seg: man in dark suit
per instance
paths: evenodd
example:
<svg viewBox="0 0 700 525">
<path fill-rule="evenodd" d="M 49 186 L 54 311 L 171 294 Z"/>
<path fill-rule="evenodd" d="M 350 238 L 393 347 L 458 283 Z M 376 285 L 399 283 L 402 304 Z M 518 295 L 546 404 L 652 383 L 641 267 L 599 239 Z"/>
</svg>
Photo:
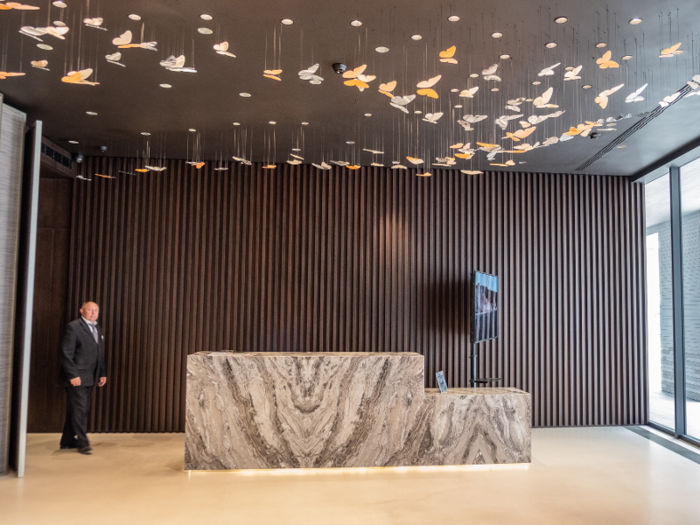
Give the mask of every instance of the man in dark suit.
<svg viewBox="0 0 700 525">
<path fill-rule="evenodd" d="M 60 444 L 60 449 L 77 449 L 80 453 L 90 455 L 91 449 L 87 436 L 87 417 L 89 410 L 93 386 L 101 387 L 107 382 L 104 357 L 104 337 L 101 329 L 96 322 L 99 315 L 99 305 L 89 300 L 80 308 L 81 318 L 73 321 L 66 326 L 60 347 L 61 367 L 59 382 L 67 391 L 67 408 L 66 419 Z"/>
</svg>

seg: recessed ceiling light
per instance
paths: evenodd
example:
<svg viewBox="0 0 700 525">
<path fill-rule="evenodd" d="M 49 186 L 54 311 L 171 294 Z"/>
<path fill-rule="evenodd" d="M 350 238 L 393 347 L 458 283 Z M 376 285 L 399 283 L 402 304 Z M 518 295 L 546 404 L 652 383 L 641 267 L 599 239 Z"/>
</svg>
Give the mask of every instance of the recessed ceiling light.
<svg viewBox="0 0 700 525">
<path fill-rule="evenodd" d="M 79 144 L 79 142 L 74 140 L 69 140 L 68 142 L 71 144 Z"/>
<path fill-rule="evenodd" d="M 238 122 L 233 122 L 233 125 L 236 126 L 240 126 L 240 123 Z"/>
<path fill-rule="evenodd" d="M 638 17 L 634 17 L 628 22 L 632 25 L 638 25 L 642 23 L 642 19 Z"/>
<path fill-rule="evenodd" d="M 475 73 L 471 73 L 473 74 L 470 74 L 470 78 L 478 78 L 479 76 L 479 75 Z"/>
<path fill-rule="evenodd" d="M 243 92 L 239 94 L 242 97 L 247 98 L 251 97 L 251 94 Z"/>
<path fill-rule="evenodd" d="M 536 86 L 541 84 L 541 81 L 534 81 L 533 80 L 532 85 L 535 85 Z"/>
<path fill-rule="evenodd" d="M 141 135 L 148 136 L 149 136 L 152 134 L 148 132 L 141 132 Z"/>
<path fill-rule="evenodd" d="M 563 24 L 567 22 L 568 20 L 568 18 L 564 16 L 561 16 L 554 19 L 555 23 L 559 24 Z"/>
<path fill-rule="evenodd" d="M 569 66 L 565 67 L 566 72 L 567 71 L 570 71 L 574 69 L 574 67 L 572 66 Z"/>
<path fill-rule="evenodd" d="M 363 23 L 359 20 L 353 20 L 350 24 L 354 27 L 358 27 L 362 26 Z"/>
<path fill-rule="evenodd" d="M 202 28 L 198 28 L 198 32 L 201 34 L 205 35 L 209 35 L 213 33 L 214 32 L 210 29 L 205 27 L 200 27 Z"/>
<path fill-rule="evenodd" d="M 276 121 L 269 121 L 269 124 L 274 125 L 276 125 Z"/>
<path fill-rule="evenodd" d="M 288 18 L 284 18 L 286 19 L 282 19 L 281 22 L 284 25 L 293 25 L 293 20 Z"/>
<path fill-rule="evenodd" d="M 167 89 L 172 88 L 172 85 L 168 84 L 160 84 L 160 87 L 163 88 Z"/>
<path fill-rule="evenodd" d="M 500 38 L 504 35 L 503 34 L 499 32 L 495 32 L 490 35 L 494 38 Z"/>
<path fill-rule="evenodd" d="M 545 44 L 545 47 L 552 49 L 557 47 L 557 43 L 553 42 L 549 42 Z"/>
<path fill-rule="evenodd" d="M 596 44 L 597 49 L 598 48 L 603 48 L 607 47 L 607 43 L 603 42 L 600 42 Z"/>
<path fill-rule="evenodd" d="M 67 6 L 68 5 L 64 2 L 60 0 L 58 0 L 53 2 L 53 5 L 59 8 L 66 8 Z"/>
<path fill-rule="evenodd" d="M 365 113 L 364 116 L 366 117 L 370 117 L 373 115 L 370 113 Z"/>
<path fill-rule="evenodd" d="M 456 109 L 460 109 L 464 106 L 460 105 L 455 105 L 454 108 Z"/>
<path fill-rule="evenodd" d="M 500 91 L 500 89 L 496 87 L 491 89 L 492 92 L 496 92 Z"/>
<path fill-rule="evenodd" d="M 189 128 L 189 132 L 196 132 L 196 129 L 192 128 Z"/>
<path fill-rule="evenodd" d="M 389 52 L 389 48 L 382 46 L 375 48 L 375 50 L 376 52 L 381 53 L 385 53 Z"/>
<path fill-rule="evenodd" d="M 129 17 L 128 18 L 134 21 L 140 21 L 142 17 L 137 14 L 131 14 L 127 16 Z"/>
<path fill-rule="evenodd" d="M 307 122 L 302 122 L 301 124 L 305 126 L 309 125 L 309 123 Z"/>
<path fill-rule="evenodd" d="M 622 57 L 622 60 L 630 60 L 634 57 L 631 55 L 626 55 Z"/>
<path fill-rule="evenodd" d="M 454 88 L 450 90 L 450 91 L 454 93 L 459 92 L 459 89 Z"/>
<path fill-rule="evenodd" d="M 448 21 L 455 22 L 456 22 L 460 20 L 460 17 L 456 15 L 451 15 L 453 16 L 448 17 Z"/>
<path fill-rule="evenodd" d="M 417 34 L 415 34 L 411 36 L 411 39 L 415 41 L 418 41 L 422 39 L 422 36 Z"/>
<path fill-rule="evenodd" d="M 418 110 L 416 110 L 415 109 L 414 114 L 422 114 L 422 111 Z"/>
<path fill-rule="evenodd" d="M 207 21 L 211 21 L 213 18 L 211 15 L 207 14 L 201 14 L 200 17 L 203 20 Z"/>
<path fill-rule="evenodd" d="M 620 145 L 616 147 L 619 149 L 627 148 L 626 147 L 626 145 Z"/>
<path fill-rule="evenodd" d="M 43 50 L 45 50 L 49 51 L 53 50 L 53 47 L 47 44 L 40 43 L 36 45 L 38 46 L 37 47 Z"/>
<path fill-rule="evenodd" d="M 98 113 L 91 111 L 86 111 L 86 114 L 92 116 L 97 116 L 98 114 Z"/>
<path fill-rule="evenodd" d="M 66 25 L 65 23 L 59 20 L 53 22 L 53 25 L 57 27 L 65 27 Z"/>
<path fill-rule="evenodd" d="M 302 150 L 299 148 L 292 148 L 292 151 L 296 152 L 300 152 Z"/>
<path fill-rule="evenodd" d="M 582 89 L 589 89 L 593 86 L 589 85 L 586 85 L 582 86 Z"/>
<path fill-rule="evenodd" d="M 353 141 L 346 141 L 346 144 L 351 145 L 355 144 L 355 142 Z"/>
<path fill-rule="evenodd" d="M 507 60 L 511 58 L 510 55 L 506 54 L 501 54 L 499 58 L 502 60 Z"/>
</svg>

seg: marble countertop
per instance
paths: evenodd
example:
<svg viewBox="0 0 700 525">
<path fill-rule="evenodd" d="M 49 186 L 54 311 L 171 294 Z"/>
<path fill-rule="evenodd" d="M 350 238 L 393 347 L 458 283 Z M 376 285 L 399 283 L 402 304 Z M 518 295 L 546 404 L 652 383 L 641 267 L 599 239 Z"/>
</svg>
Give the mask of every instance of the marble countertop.
<svg viewBox="0 0 700 525">
<path fill-rule="evenodd" d="M 446 392 L 441 394 L 439 389 L 435 388 L 425 388 L 425 395 L 436 395 L 447 396 L 452 395 L 456 396 L 473 395 L 491 396 L 496 395 L 531 395 L 528 393 L 519 389 L 511 387 L 485 387 L 453 388 L 448 388 Z"/>
<path fill-rule="evenodd" d="M 338 357 L 370 357 L 375 356 L 381 358 L 392 356 L 402 357 L 407 356 L 418 356 L 423 357 L 423 355 L 415 352 L 237 352 L 223 350 L 225 351 L 205 352 L 197 352 L 189 355 L 192 356 L 207 356 L 214 357 L 218 356 L 235 357 L 249 357 L 253 356 L 258 357 Z"/>
</svg>

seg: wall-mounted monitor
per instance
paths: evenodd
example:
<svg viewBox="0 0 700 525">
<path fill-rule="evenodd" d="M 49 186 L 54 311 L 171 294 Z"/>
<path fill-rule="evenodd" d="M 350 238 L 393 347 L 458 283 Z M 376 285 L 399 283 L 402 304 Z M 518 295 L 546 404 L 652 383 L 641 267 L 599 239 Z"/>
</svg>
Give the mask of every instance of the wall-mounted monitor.
<svg viewBox="0 0 700 525">
<path fill-rule="evenodd" d="M 472 282 L 472 342 L 476 343 L 496 338 L 498 337 L 498 277 L 480 272 L 474 272 Z"/>
</svg>

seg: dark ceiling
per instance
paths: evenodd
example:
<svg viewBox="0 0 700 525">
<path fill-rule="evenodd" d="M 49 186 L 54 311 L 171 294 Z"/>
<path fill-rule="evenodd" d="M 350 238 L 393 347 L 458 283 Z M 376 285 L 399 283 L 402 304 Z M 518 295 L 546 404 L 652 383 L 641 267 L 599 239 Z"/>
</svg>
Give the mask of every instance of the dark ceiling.
<svg viewBox="0 0 700 525">
<path fill-rule="evenodd" d="M 631 115 L 595 140 L 580 137 L 522 154 L 498 154 L 493 163 L 513 160 L 518 171 L 559 172 L 570 173 L 635 124 L 700 71 L 700 8 L 697 1 L 615 0 L 609 2 L 564 0 L 538 6 L 531 2 L 498 0 L 487 3 L 468 0 L 454 3 L 363 1 L 352 2 L 184 0 L 120 1 L 66 0 L 67 9 L 54 8 L 50 0 L 25 0 L 40 11 L 0 10 L 2 70 L 26 72 L 26 76 L 0 80 L 5 102 L 44 122 L 45 135 L 74 153 L 97 154 L 99 146 L 107 146 L 107 155 L 143 156 L 148 143 L 151 156 L 209 160 L 230 159 L 233 154 L 264 162 L 284 163 L 295 146 L 307 162 L 341 160 L 356 164 L 406 162 L 407 155 L 431 161 L 455 153 L 448 146 L 460 142 L 500 144 L 506 151 L 519 144 L 543 142 L 582 122 Z M 684 97 L 583 172 L 598 174 L 633 175 L 700 136 L 700 96 Z M 517 144 L 501 137 L 520 128 L 519 120 L 556 111 L 521 103 L 522 118 L 511 121 L 505 132 L 493 124 L 496 117 L 515 113 L 505 108 L 507 99 L 537 97 L 553 86 L 552 102 L 566 113 L 539 124 L 533 134 Z M 379 83 L 397 80 L 396 95 L 415 94 L 418 82 L 442 74 L 436 86 L 437 100 L 418 95 L 408 106 L 408 115 L 389 105 L 390 98 L 378 92 Z M 332 68 L 334 62 L 368 66 L 365 73 L 377 77 L 364 92 L 345 85 Z M 18 32 L 21 26 L 44 27 L 58 19 L 70 26 L 65 42 L 49 35 L 40 38 L 54 49 L 46 52 L 36 47 L 39 42 Z M 111 41 L 127 30 L 133 31 L 133 41 L 157 41 L 157 52 L 139 48 L 121 49 L 123 67 L 106 62 L 105 55 L 119 51 Z M 92 67 L 98 86 L 72 85 L 60 80 L 70 70 Z M 158 63 L 170 55 L 186 55 L 186 67 L 195 66 L 197 74 L 168 71 Z M 490 166 L 484 151 L 478 151 L 472 160 L 458 160 L 455 169 L 510 169 Z M 297 72 L 318 61 L 324 82 L 318 86 L 300 79 Z M 593 101 L 599 92 L 624 83 L 604 110 Z M 489 115 L 466 132 L 457 120 L 467 113 Z M 601 70 L 595 62 L 608 49 L 621 67 Z M 484 81 L 481 70 L 496 62 L 502 82 Z M 661 60 L 659 51 L 682 41 L 683 54 Z M 454 45 L 458 64 L 440 63 L 438 53 Z M 581 80 L 564 82 L 565 67 L 582 65 Z M 648 82 L 643 102 L 625 103 L 626 96 Z M 106 31 L 87 27 L 81 21 L 86 17 L 103 17 Z M 236 58 L 216 54 L 213 45 L 227 40 Z M 263 76 L 263 69 L 273 69 L 279 61 L 281 83 Z M 472 100 L 452 91 L 475 86 L 480 88 Z M 444 112 L 437 124 L 421 121 L 425 113 Z M 31 67 L 29 62 L 48 59 L 50 72 Z M 537 77 L 540 70 L 559 62 L 552 76 Z M 361 148 L 383 150 L 386 154 L 373 156 Z M 638 26 L 628 23 L 634 16 L 644 19 Z M 293 26 L 281 26 L 282 18 L 293 19 Z M 198 33 L 201 27 L 212 29 L 211 36 Z M 389 47 L 389 53 L 376 53 L 377 46 Z M 554 23 L 558 16 L 569 17 L 565 24 Z M 130 13 L 141 15 L 141 22 L 128 19 Z M 363 22 L 361 28 L 350 25 L 355 18 Z M 200 19 L 201 13 L 213 16 L 211 22 Z M 452 14 L 461 17 L 456 23 L 447 20 Z M 608 43 L 607 49 L 597 49 L 597 42 Z"/>
</svg>

